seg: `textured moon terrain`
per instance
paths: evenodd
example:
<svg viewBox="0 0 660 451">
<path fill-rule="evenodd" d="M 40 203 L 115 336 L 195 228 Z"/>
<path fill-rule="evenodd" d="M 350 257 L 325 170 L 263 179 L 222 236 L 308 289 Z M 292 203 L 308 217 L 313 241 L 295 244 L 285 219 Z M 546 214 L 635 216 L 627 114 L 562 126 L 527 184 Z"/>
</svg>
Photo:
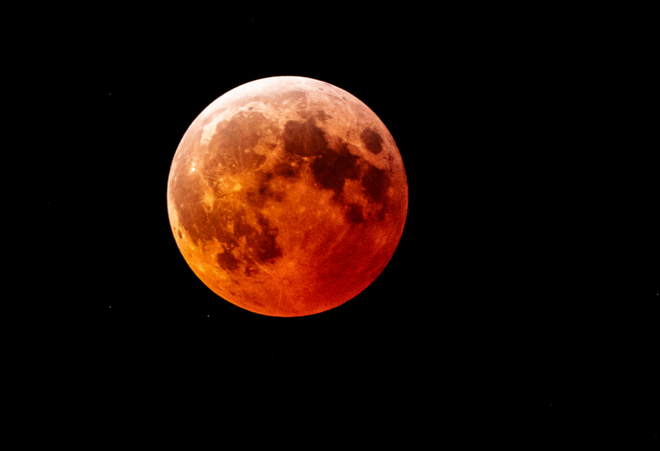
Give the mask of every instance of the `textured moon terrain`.
<svg viewBox="0 0 660 451">
<path fill-rule="evenodd" d="M 227 92 L 204 109 L 186 131 L 175 153 L 168 178 L 167 199 L 169 219 L 176 243 L 186 262 L 202 282 L 220 297 L 248 311 L 270 316 L 291 317 L 316 314 L 336 307 L 355 297 L 378 277 L 391 259 L 402 236 L 408 209 L 408 184 L 402 158 L 393 138 L 377 115 L 353 95 L 328 83 L 308 78 L 283 76 L 252 81 Z"/>
</svg>

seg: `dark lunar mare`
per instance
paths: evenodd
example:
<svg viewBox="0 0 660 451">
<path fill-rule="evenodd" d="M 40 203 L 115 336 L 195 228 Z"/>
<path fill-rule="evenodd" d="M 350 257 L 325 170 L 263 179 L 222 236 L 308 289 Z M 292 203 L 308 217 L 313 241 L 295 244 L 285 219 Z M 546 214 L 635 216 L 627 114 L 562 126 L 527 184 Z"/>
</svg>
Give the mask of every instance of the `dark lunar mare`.
<svg viewBox="0 0 660 451">
<path fill-rule="evenodd" d="M 277 132 L 275 125 L 260 112 L 240 112 L 228 121 L 222 121 L 216 125 L 215 146 L 210 148 L 211 155 L 203 161 L 202 170 L 187 174 L 179 173 L 172 190 L 174 202 L 182 225 L 195 243 L 201 246 L 208 237 L 216 237 L 223 246 L 224 252 L 216 254 L 216 260 L 221 267 L 230 272 L 236 271 L 246 262 L 245 275 L 252 276 L 258 273 L 255 262 L 266 264 L 280 257 L 283 253 L 276 241 L 278 229 L 261 214 L 257 216 L 258 228 L 245 222 L 242 212 L 231 209 L 224 215 L 207 213 L 199 199 L 198 188 L 202 182 L 215 188 L 221 171 L 235 174 L 247 171 L 254 171 L 258 189 L 246 192 L 247 202 L 258 212 L 268 201 L 281 202 L 286 194 L 274 189 L 272 182 L 276 177 L 297 178 L 301 176 L 301 166 L 308 165 L 317 187 L 333 191 L 333 198 L 342 209 L 348 223 L 358 225 L 364 222 L 364 212 L 358 204 L 346 204 L 342 194 L 346 180 L 359 180 L 368 199 L 380 206 L 377 210 L 376 219 L 382 221 L 388 209 L 386 193 L 391 181 L 387 172 L 350 153 L 347 142 L 341 138 L 333 147 L 329 143 L 325 133 L 308 114 L 300 114 L 309 118 L 303 121 L 288 121 L 279 137 L 283 143 L 286 158 L 269 170 L 262 168 L 267 156 L 257 154 L 252 150 L 267 131 Z M 383 137 L 371 129 L 365 129 L 360 136 L 367 150 L 375 154 L 382 152 Z M 243 237 L 255 249 L 251 257 L 243 257 L 246 261 L 237 259 L 233 253 Z M 222 196 L 218 196 L 213 211 L 221 211 Z M 328 116 L 322 111 L 318 111 L 315 116 L 324 122 Z M 233 223 L 233 231 L 229 232 L 227 226 L 229 222 Z"/>
</svg>

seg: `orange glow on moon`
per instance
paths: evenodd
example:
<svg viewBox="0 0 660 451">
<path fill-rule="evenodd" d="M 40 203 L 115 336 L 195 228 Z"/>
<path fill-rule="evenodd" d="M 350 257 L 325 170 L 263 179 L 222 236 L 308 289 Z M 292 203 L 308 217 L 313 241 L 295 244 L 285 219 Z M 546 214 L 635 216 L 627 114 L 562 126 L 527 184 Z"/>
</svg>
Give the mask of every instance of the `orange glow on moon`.
<svg viewBox="0 0 660 451">
<path fill-rule="evenodd" d="M 168 215 L 175 240 L 186 262 L 203 283 L 219 296 L 244 309 L 264 315 L 286 317 L 311 315 L 332 309 L 355 297 L 374 281 L 389 262 L 401 238 L 408 210 L 408 184 L 402 158 L 393 138 L 381 120 L 361 101 L 347 92 L 328 83 L 301 77 L 272 77 L 247 83 L 227 92 L 212 103 L 193 121 L 180 142 L 170 169 L 167 192 Z"/>
</svg>

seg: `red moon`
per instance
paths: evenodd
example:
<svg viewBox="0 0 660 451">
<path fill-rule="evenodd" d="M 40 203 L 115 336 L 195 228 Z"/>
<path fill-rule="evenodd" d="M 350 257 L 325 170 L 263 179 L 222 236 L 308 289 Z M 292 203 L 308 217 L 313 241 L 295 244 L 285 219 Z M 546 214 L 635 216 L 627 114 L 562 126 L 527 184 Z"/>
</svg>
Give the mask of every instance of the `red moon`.
<svg viewBox="0 0 660 451">
<path fill-rule="evenodd" d="M 244 84 L 224 94 L 203 110 L 186 131 L 178 147 L 170 169 L 167 191 L 168 214 L 175 241 L 185 260 L 201 281 L 216 294 L 239 307 L 263 315 L 282 317 L 306 316 L 333 309 L 358 295 L 378 277 L 391 259 L 402 236 L 408 209 L 408 184 L 402 158 L 393 138 L 377 115 L 355 96 L 331 84 L 304 77 L 283 76 L 261 79 Z"/>
</svg>

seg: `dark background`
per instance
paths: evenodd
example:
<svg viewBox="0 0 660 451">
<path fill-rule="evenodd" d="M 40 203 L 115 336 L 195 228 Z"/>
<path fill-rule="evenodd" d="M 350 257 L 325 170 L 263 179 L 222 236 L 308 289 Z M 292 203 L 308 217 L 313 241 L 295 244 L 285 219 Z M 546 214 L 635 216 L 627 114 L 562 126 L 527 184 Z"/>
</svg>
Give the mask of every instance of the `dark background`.
<svg viewBox="0 0 660 451">
<path fill-rule="evenodd" d="M 657 325 L 660 297 L 658 250 L 657 113 L 659 62 L 652 29 L 642 12 L 625 16 L 617 11 L 436 10 L 308 12 L 297 8 L 233 12 L 175 7 L 153 11 L 100 10 L 85 21 L 68 19 L 44 34 L 37 69 L 29 72 L 53 115 L 53 141 L 43 149 L 44 186 L 37 198 L 42 269 L 33 288 L 32 317 L 44 322 L 35 344 L 37 369 L 30 377 L 44 392 L 39 417 L 72 437 L 90 433 L 98 437 L 136 433 L 163 438 L 174 432 L 274 442 L 308 438 L 311 447 L 334 440 L 343 444 L 397 443 L 408 448 L 427 443 L 447 444 L 508 437 L 527 444 L 564 443 L 577 436 L 589 441 L 618 436 L 658 444 Z M 383 274 L 363 293 L 337 309 L 310 317 L 281 319 L 252 314 L 221 299 L 197 280 L 177 249 L 167 218 L 166 185 L 171 160 L 187 127 L 208 104 L 227 91 L 251 80 L 280 75 L 300 75 L 329 82 L 359 97 L 385 122 L 401 151 L 409 182 L 409 214 L 400 245 Z"/>
</svg>

